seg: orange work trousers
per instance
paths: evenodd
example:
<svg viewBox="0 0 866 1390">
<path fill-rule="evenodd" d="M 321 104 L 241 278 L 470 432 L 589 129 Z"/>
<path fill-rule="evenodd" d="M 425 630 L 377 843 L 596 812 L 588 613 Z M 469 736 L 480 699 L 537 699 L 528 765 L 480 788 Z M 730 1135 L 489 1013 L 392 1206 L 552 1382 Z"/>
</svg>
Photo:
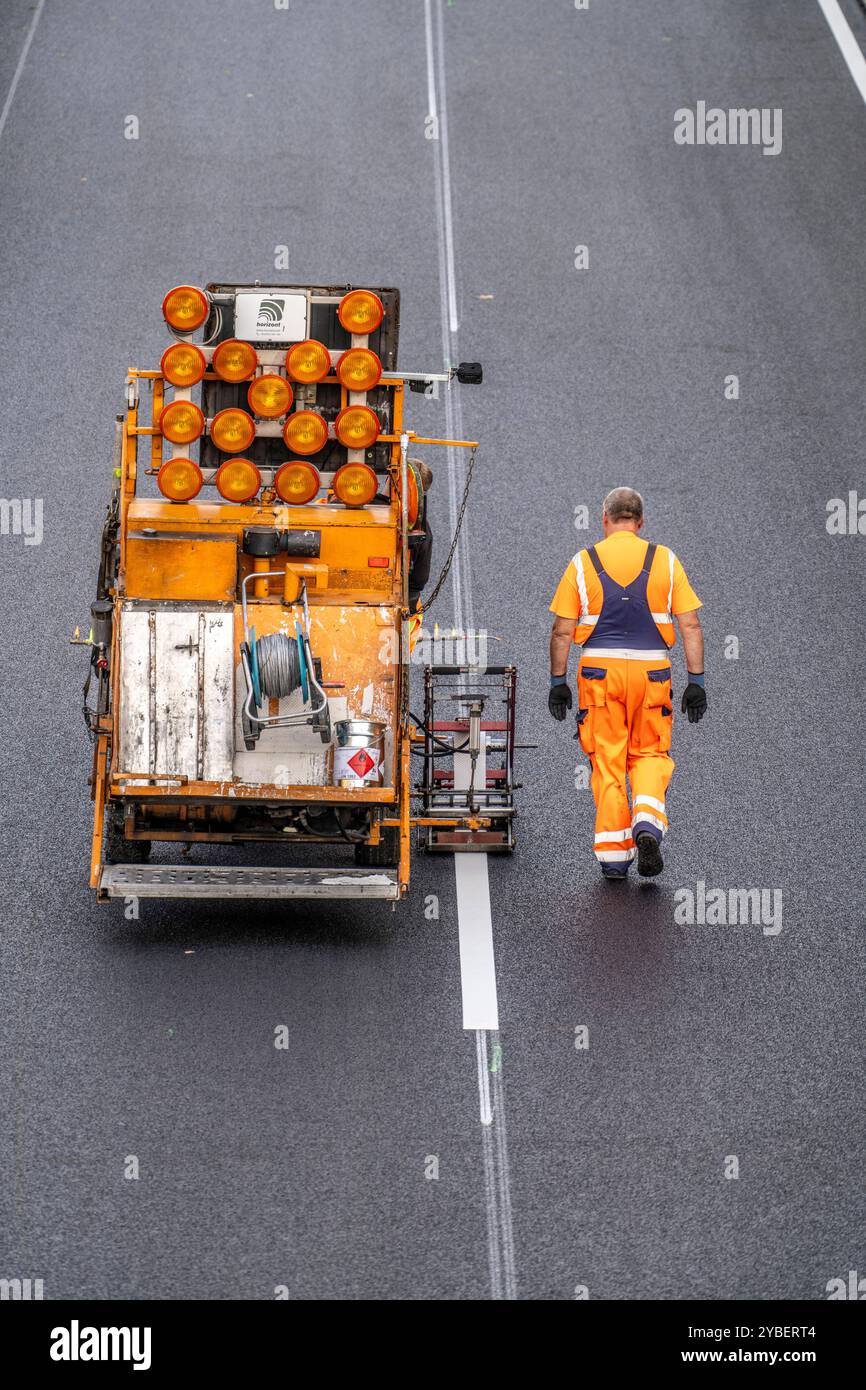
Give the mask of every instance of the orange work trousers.
<svg viewBox="0 0 866 1390">
<path fill-rule="evenodd" d="M 662 659 L 641 660 L 592 656 L 591 650 L 582 656 L 578 670 L 579 740 L 592 765 L 591 783 L 596 809 L 594 854 L 602 864 L 627 865 L 634 858 L 636 836 L 646 831 L 661 841 L 668 826 L 664 797 L 675 766 L 669 754 L 673 716 L 670 665 Z M 631 807 L 626 784 L 627 777 L 631 791 Z"/>
</svg>

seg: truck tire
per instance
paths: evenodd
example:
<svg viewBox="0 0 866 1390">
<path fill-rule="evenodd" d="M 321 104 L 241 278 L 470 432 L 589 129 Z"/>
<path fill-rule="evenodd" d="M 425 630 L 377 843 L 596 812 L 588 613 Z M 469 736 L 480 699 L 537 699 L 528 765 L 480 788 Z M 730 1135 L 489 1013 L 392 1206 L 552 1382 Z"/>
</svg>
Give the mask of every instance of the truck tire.
<svg viewBox="0 0 866 1390">
<path fill-rule="evenodd" d="M 124 863 L 141 864 L 146 863 L 151 851 L 151 840 L 130 840 L 125 837 L 123 831 L 123 813 L 110 808 L 106 813 L 106 861 L 112 864 Z"/>
<path fill-rule="evenodd" d="M 355 862 L 360 867 L 371 867 L 392 868 L 398 866 L 400 851 L 400 836 L 398 827 L 381 827 L 379 845 L 355 844 Z"/>
</svg>

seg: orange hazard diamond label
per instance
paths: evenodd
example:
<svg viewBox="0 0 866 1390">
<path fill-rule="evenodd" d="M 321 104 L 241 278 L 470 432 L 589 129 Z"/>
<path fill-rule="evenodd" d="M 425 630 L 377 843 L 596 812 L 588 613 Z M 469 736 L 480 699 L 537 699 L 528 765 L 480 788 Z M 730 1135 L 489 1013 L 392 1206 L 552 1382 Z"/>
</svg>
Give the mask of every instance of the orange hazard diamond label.
<svg viewBox="0 0 866 1390">
<path fill-rule="evenodd" d="M 358 777 L 363 778 L 377 765 L 366 750 L 362 748 L 350 758 L 347 761 L 349 767 L 355 772 Z"/>
</svg>

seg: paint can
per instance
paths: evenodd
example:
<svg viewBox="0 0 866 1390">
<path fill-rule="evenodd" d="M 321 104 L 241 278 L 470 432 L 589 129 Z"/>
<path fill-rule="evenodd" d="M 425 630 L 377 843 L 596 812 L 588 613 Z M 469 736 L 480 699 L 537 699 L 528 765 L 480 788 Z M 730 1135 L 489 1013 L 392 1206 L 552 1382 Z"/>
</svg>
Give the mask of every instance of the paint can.
<svg viewBox="0 0 866 1390">
<path fill-rule="evenodd" d="M 359 788 L 367 786 L 382 786 L 384 779 L 384 759 L 385 725 L 378 721 L 359 719 L 348 719 L 335 722 L 334 728 L 337 742 L 334 751 L 333 781 L 335 785 L 346 788 Z"/>
</svg>

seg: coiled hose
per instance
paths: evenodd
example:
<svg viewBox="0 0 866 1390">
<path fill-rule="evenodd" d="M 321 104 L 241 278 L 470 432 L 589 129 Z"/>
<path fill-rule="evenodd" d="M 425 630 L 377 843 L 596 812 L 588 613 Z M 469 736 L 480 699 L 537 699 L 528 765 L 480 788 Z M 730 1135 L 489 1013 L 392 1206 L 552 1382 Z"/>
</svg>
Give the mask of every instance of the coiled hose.
<svg viewBox="0 0 866 1390">
<path fill-rule="evenodd" d="M 293 694 L 301 685 L 300 655 L 297 642 L 285 634 L 275 633 L 256 638 L 256 656 L 260 686 L 263 697 L 280 699 Z"/>
</svg>

